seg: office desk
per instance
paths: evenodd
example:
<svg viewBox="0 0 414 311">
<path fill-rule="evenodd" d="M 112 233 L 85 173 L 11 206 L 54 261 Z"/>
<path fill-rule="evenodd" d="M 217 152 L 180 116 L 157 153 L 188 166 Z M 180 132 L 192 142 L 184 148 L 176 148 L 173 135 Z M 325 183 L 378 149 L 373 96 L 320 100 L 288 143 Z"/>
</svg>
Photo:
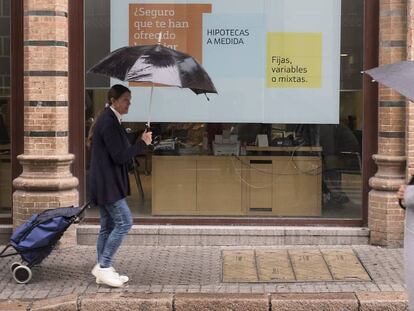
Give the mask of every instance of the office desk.
<svg viewBox="0 0 414 311">
<path fill-rule="evenodd" d="M 153 156 L 152 187 L 152 215 L 183 215 L 218 216 L 321 216 L 321 160 L 319 156 L 306 156 L 250 155 L 237 157 L 229 156 L 187 155 L 183 156 Z"/>
</svg>

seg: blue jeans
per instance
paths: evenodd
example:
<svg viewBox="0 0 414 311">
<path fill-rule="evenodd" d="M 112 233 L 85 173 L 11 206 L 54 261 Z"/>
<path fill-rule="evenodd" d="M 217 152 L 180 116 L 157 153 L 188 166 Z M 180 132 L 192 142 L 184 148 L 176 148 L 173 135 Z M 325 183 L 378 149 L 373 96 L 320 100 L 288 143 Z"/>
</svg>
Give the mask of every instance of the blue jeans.
<svg viewBox="0 0 414 311">
<path fill-rule="evenodd" d="M 101 226 L 97 242 L 97 256 L 98 262 L 102 268 L 107 268 L 112 266 L 113 257 L 122 243 L 123 239 L 131 228 L 132 226 L 132 216 L 125 199 L 122 199 L 111 204 L 103 205 L 99 205 L 100 215 L 100 224 Z"/>
</svg>

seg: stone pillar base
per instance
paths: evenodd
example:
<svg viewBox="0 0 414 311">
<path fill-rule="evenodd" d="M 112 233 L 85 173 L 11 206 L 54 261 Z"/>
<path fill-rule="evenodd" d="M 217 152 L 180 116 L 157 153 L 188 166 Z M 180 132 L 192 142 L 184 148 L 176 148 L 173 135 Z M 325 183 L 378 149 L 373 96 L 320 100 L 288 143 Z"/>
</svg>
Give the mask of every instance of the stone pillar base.
<svg viewBox="0 0 414 311">
<path fill-rule="evenodd" d="M 402 247 L 404 234 L 404 210 L 399 207 L 396 192 L 371 190 L 369 194 L 369 226 L 371 234 L 370 239 L 370 243 L 374 245 L 393 247 Z"/>
<path fill-rule="evenodd" d="M 34 156 L 20 155 L 18 157 L 23 167 L 23 173 L 12 182 L 16 190 L 13 195 L 13 224 L 15 228 L 29 219 L 32 214 L 37 214 L 47 209 L 65 207 L 78 206 L 79 196 L 76 186 L 78 185 L 78 180 L 70 173 L 70 165 L 75 157 L 71 154 L 56 156 Z M 75 226 L 71 226 L 63 237 L 61 245 L 70 246 L 76 244 L 76 237 Z"/>
</svg>

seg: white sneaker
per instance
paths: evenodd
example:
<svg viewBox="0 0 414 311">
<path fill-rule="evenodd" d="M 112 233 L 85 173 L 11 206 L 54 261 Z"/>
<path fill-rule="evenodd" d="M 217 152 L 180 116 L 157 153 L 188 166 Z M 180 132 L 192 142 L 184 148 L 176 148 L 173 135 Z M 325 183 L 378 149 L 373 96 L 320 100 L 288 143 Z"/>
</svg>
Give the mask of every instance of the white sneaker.
<svg viewBox="0 0 414 311">
<path fill-rule="evenodd" d="M 100 267 L 99 263 L 97 263 L 93 268 L 91 272 L 93 276 L 94 275 L 97 278 L 96 281 L 97 284 L 101 284 L 100 280 L 97 277 L 97 272 Z M 129 281 L 129 277 L 125 275 L 119 275 L 112 266 L 110 269 L 117 274 L 124 284 L 125 283 Z"/>
<path fill-rule="evenodd" d="M 104 284 L 113 287 L 121 287 L 124 283 L 121 279 L 119 275 L 111 268 L 102 268 L 98 267 L 94 272 L 96 273 L 96 282 L 99 284 Z"/>
<path fill-rule="evenodd" d="M 129 281 L 129 277 L 125 275 L 121 275 L 117 272 L 116 271 L 113 267 L 110 267 L 110 269 L 112 269 L 114 273 L 116 273 L 120 278 L 123 282 L 124 283 L 128 282 Z"/>
<path fill-rule="evenodd" d="M 96 279 L 98 270 L 100 267 L 99 263 L 98 262 L 93 268 L 91 272 L 91 273 Z"/>
</svg>

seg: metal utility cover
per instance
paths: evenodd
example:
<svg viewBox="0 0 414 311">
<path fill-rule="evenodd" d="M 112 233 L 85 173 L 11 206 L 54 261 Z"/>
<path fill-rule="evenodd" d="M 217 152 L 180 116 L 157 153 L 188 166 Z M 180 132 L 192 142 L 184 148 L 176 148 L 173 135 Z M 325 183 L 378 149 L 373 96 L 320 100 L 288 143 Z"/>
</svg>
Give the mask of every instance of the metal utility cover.
<svg viewBox="0 0 414 311">
<path fill-rule="evenodd" d="M 371 281 L 371 279 L 352 249 L 339 250 L 335 249 L 290 249 L 288 250 L 228 250 L 222 252 L 223 268 L 223 282 L 316 282 L 339 281 Z"/>
</svg>

